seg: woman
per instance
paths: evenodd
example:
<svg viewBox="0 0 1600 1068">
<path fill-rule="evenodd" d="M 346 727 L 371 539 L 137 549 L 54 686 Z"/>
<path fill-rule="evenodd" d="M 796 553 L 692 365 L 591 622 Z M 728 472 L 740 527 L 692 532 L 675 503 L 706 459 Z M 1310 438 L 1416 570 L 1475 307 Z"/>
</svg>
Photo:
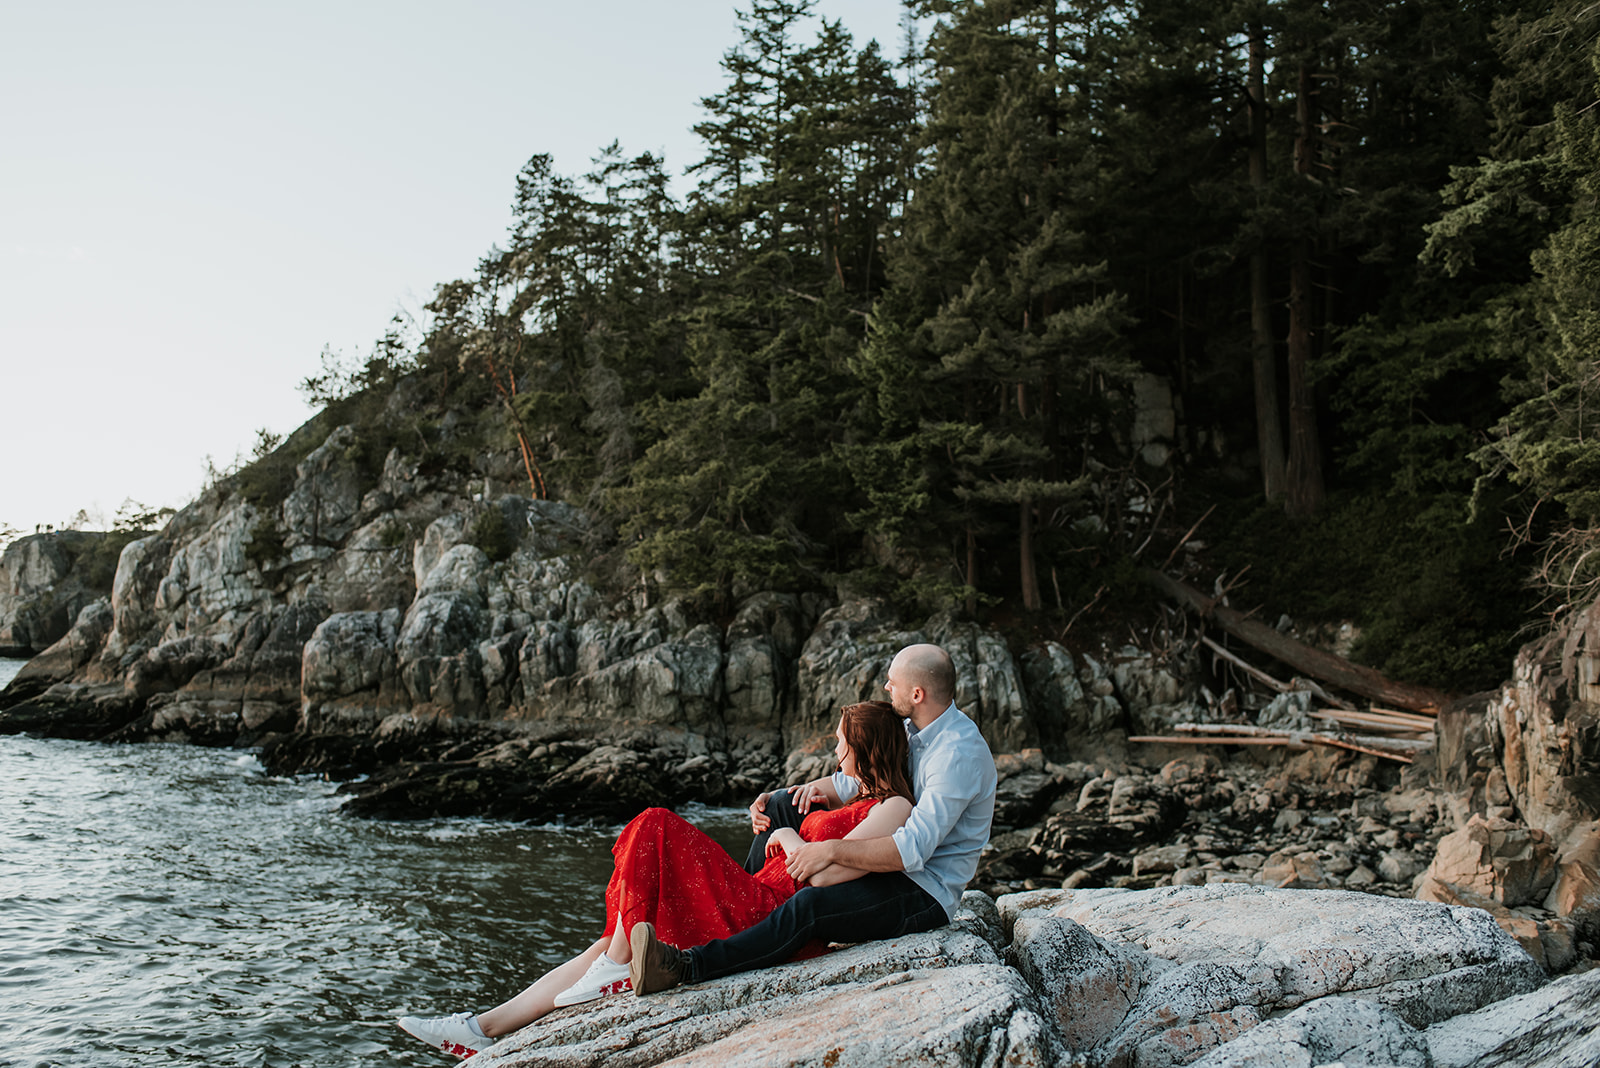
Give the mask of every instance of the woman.
<svg viewBox="0 0 1600 1068">
<path fill-rule="evenodd" d="M 787 871 L 787 856 L 803 842 L 837 838 L 865 839 L 890 835 L 908 819 L 913 802 L 907 770 L 908 745 L 902 719 L 887 702 L 865 702 L 844 707 L 836 734 L 839 769 L 862 784 L 856 799 L 836 811 L 815 810 L 803 820 L 799 833 L 787 827 L 774 832 L 768 842 L 768 860 L 758 874 L 750 875 L 711 838 L 667 809 L 648 809 L 622 830 L 613 849 L 616 865 L 606 893 L 607 921 L 604 935 L 583 953 L 545 974 L 522 992 L 488 1012 L 431 1018 L 402 1017 L 399 1027 L 449 1053 L 465 1057 L 555 1009 L 628 990 L 629 932 L 638 922 L 652 922 L 662 940 L 674 945 L 697 945 L 742 931 L 760 921 L 799 889 Z M 823 872 L 830 881 L 845 881 L 861 873 L 844 870 Z M 809 945 L 796 959 L 820 953 L 821 945 Z"/>
</svg>

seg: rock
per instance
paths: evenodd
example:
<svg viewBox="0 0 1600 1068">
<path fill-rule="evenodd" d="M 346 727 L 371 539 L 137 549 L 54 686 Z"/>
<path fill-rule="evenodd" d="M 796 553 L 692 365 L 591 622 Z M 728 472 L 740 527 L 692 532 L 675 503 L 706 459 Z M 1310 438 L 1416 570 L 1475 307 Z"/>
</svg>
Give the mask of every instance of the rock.
<svg viewBox="0 0 1600 1068">
<path fill-rule="evenodd" d="M 1088 1063 L 1154 1066 L 1187 1063 L 1275 1015 L 1332 995 L 1358 996 L 1385 1008 L 1415 1028 L 1534 989 L 1544 981 L 1540 968 L 1483 911 L 1338 891 L 1277 891 L 1235 883 L 1134 891 L 1104 890 L 1043 891 L 1003 896 L 996 902 L 1019 962 L 1028 957 L 1031 938 L 1045 937 L 1047 950 L 1065 944 L 1089 945 L 1082 935 L 1063 936 L 1059 920 L 1081 925 L 1102 949 L 1085 954 L 1091 971 L 1111 972 L 1113 959 L 1131 964 L 1129 1007 L 1121 1022 L 1107 1032 L 1103 1008 L 1080 1001 L 1053 1001 L 1062 1027 L 1105 1036 L 1091 1052 Z"/>
<path fill-rule="evenodd" d="M 1399 1068 L 1431 1068 L 1429 1045 L 1424 1035 L 1389 1009 L 1357 997 L 1330 997 L 1311 1002 L 1281 1017 L 1267 1020 L 1193 1063 L 1194 1068 L 1306 1068 L 1338 1062 L 1349 1065 L 1381 1065 Z"/>
<path fill-rule="evenodd" d="M 927 640 L 942 646 L 951 655 L 958 681 L 956 703 L 977 725 L 993 752 L 1011 752 L 1039 746 L 1040 738 L 1029 704 L 1021 674 L 1002 635 L 970 623 L 957 624 L 942 618 L 931 621 Z M 882 674 L 876 681 L 881 695 Z M 898 647 L 910 643 L 902 640 Z"/>
<path fill-rule="evenodd" d="M 1600 1010 L 1600 969 L 1557 979 L 1540 989 L 1431 1025 L 1425 1032 L 1435 1068 L 1584 1068 L 1600 1063 L 1600 1031 L 1592 1024 Z"/>
<path fill-rule="evenodd" d="M 1101 939 L 1079 924 L 1065 918 L 1029 914 L 1016 917 L 1011 930 L 1014 964 L 1041 998 L 1070 1053 L 1093 1050 L 1112 1036 L 1140 996 L 1146 975 L 1153 970 L 1146 954 L 1134 946 Z"/>
<path fill-rule="evenodd" d="M 27 662 L 0 695 L 0 706 L 8 705 L 26 697 L 36 696 L 55 683 L 66 681 L 87 666 L 102 646 L 113 625 L 113 615 L 108 598 L 102 598 L 85 606 L 79 613 L 71 628 L 64 636 Z"/>
<path fill-rule="evenodd" d="M 1435 856 L 1416 894 L 1421 900 L 1450 900 L 1464 891 L 1507 907 L 1543 900 L 1556 881 L 1557 865 L 1549 837 L 1539 830 L 1473 814 L 1466 826 L 1440 840 Z"/>
<path fill-rule="evenodd" d="M 0 657 L 30 657 L 64 638 L 84 608 L 109 595 L 113 573 L 110 560 L 101 560 L 112 552 L 105 533 L 66 530 L 17 538 L 0 551 Z"/>
<path fill-rule="evenodd" d="M 139 699 L 173 691 L 184 685 L 199 672 L 221 662 L 228 657 L 229 651 L 218 643 L 202 637 L 187 637 L 161 644 L 144 653 L 127 672 L 124 685 L 130 697 Z"/>
<path fill-rule="evenodd" d="M 1023 653 L 1020 663 L 1031 705 L 1041 737 L 1062 740 L 1075 752 L 1099 741 L 1106 731 L 1121 727 L 1122 707 L 1113 700 L 1108 714 L 1106 706 L 1090 697 L 1078 677 L 1078 669 L 1071 652 L 1056 642 L 1048 641 Z"/>
<path fill-rule="evenodd" d="M 399 680 L 395 650 L 400 622 L 399 611 L 334 613 L 320 623 L 304 646 L 302 669 L 302 709 L 298 729 L 313 735 L 336 729 L 369 730 L 404 702 L 405 694 Z"/>
<path fill-rule="evenodd" d="M 791 728 L 794 737 L 806 737 L 832 729 L 841 705 L 884 698 L 883 681 L 894 654 L 908 644 L 931 641 L 942 645 L 953 657 L 959 682 L 955 703 L 976 723 L 994 752 L 1009 752 L 1037 746 L 1039 738 L 1019 669 L 1000 634 L 936 617 L 925 630 L 906 630 L 881 601 L 855 599 L 824 613 L 803 646 L 797 662 L 796 716 Z"/>
<path fill-rule="evenodd" d="M 1563 853 L 1556 880 L 1544 902 L 1544 907 L 1561 916 L 1572 915 L 1587 918 L 1600 916 L 1600 829 L 1584 828 L 1574 836 Z"/>
<path fill-rule="evenodd" d="M 1515 658 L 1512 680 L 1488 706 L 1485 718 L 1499 754 L 1508 792 L 1529 826 L 1544 831 L 1557 844 L 1565 840 L 1576 825 L 1600 819 L 1600 603 L 1599 599 L 1544 638 L 1523 648 Z"/>
<path fill-rule="evenodd" d="M 1256 721 L 1259 726 L 1281 731 L 1314 731 L 1317 724 L 1308 716 L 1312 705 L 1313 694 L 1304 690 L 1281 693 L 1275 697 L 1257 713 Z"/>
<path fill-rule="evenodd" d="M 994 824 L 1001 826 L 1021 826 L 1033 823 L 1067 787 L 1066 777 L 1048 768 L 1041 749 L 1031 748 L 1018 753 L 1002 753 L 995 757 L 997 784 Z"/>
<path fill-rule="evenodd" d="M 842 949 L 821 957 L 643 997 L 623 996 L 557 1011 L 479 1053 L 472 1064 L 495 1068 L 530 1065 L 605 1065 L 627 1068 L 665 1063 L 722 1067 L 782 1064 L 827 1066 L 932 1065 L 1054 1066 L 1062 1053 L 1033 993 L 1017 972 L 1002 965 L 989 943 L 959 925 L 932 932 Z"/>
<path fill-rule="evenodd" d="M 1164 733 L 1177 723 L 1194 721 L 1204 717 L 1191 698 L 1193 684 L 1185 681 L 1195 676 L 1192 650 L 1185 650 L 1172 658 L 1158 658 L 1155 654 L 1134 646 L 1125 646 L 1110 659 L 1109 672 L 1117 697 L 1136 731 L 1140 733 Z"/>
<path fill-rule="evenodd" d="M 793 696 L 791 684 L 794 663 L 804 639 L 804 622 L 798 597 L 768 593 L 754 596 L 741 604 L 727 632 L 727 649 L 724 671 L 725 714 L 729 728 L 777 731 Z"/>
<path fill-rule="evenodd" d="M 352 426 L 341 426 L 334 429 L 321 445 L 308 454 L 295 468 L 295 485 L 281 505 L 280 516 L 285 533 L 284 546 L 295 563 L 331 556 L 356 526 L 364 489 L 363 479 L 352 458 L 357 435 Z"/>
</svg>

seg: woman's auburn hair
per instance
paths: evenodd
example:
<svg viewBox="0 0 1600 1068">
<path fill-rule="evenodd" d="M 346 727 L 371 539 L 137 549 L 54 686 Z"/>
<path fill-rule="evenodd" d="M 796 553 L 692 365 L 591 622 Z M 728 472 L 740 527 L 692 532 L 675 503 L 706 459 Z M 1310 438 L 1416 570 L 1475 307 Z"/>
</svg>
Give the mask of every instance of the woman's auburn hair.
<svg viewBox="0 0 1600 1068">
<path fill-rule="evenodd" d="M 846 744 L 854 755 L 861 797 L 883 799 L 900 796 L 915 802 L 908 772 L 909 746 L 903 719 L 887 701 L 868 701 L 844 706 L 841 715 L 841 730 Z"/>
</svg>

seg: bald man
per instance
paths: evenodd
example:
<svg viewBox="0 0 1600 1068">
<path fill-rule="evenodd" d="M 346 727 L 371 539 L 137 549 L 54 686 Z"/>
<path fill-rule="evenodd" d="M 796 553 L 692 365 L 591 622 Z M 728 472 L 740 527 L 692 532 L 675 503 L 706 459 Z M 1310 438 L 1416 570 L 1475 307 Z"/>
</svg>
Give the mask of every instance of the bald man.
<svg viewBox="0 0 1600 1068">
<path fill-rule="evenodd" d="M 758 925 L 729 938 L 682 950 L 658 941 L 651 923 L 637 923 L 630 934 L 632 990 L 643 994 L 787 961 L 811 940 L 851 943 L 885 939 L 936 928 L 950 921 L 988 839 L 995 801 L 996 773 L 992 755 L 974 723 L 954 705 L 956 676 L 949 654 L 935 645 L 913 645 L 901 650 L 892 660 L 885 684 L 892 706 L 906 720 L 915 805 L 907 822 L 890 837 L 854 840 L 837 839 L 805 844 L 789 855 L 789 873 L 806 885 Z M 787 790 L 759 796 L 751 808 L 753 826 L 761 835 L 751 857 L 765 855 L 765 839 L 779 822 L 789 823 L 818 803 L 833 807 L 849 802 L 860 789 L 854 778 L 837 773 Z"/>
</svg>

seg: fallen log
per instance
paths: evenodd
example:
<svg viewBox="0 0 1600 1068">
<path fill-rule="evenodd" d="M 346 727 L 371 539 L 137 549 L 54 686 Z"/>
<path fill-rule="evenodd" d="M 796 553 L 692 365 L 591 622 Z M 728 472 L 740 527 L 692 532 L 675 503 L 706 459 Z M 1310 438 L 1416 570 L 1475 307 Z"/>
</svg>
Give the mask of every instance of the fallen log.
<svg viewBox="0 0 1600 1068">
<path fill-rule="evenodd" d="M 1311 711 L 1310 716 L 1315 719 L 1327 720 L 1347 726 L 1400 733 L 1432 734 L 1436 723 L 1430 717 L 1408 716 L 1404 717 L 1345 711 Z"/>
<path fill-rule="evenodd" d="M 1131 736 L 1127 740 L 1132 743 L 1219 745 L 1264 745 L 1281 746 L 1299 750 L 1314 745 L 1342 748 L 1407 764 L 1414 763 L 1413 754 L 1431 746 L 1431 742 L 1372 736 L 1299 731 L 1275 731 L 1271 729 L 1232 724 L 1177 724 L 1173 729 L 1184 733 L 1161 736 Z"/>
<path fill-rule="evenodd" d="M 1390 680 L 1377 671 L 1351 662 L 1340 656 L 1306 645 L 1203 594 L 1194 588 L 1159 571 L 1145 569 L 1140 572 L 1145 581 L 1172 599 L 1190 608 L 1206 619 L 1213 619 L 1228 633 L 1300 672 L 1378 703 L 1417 712 L 1435 713 L 1447 700 L 1446 695 L 1430 688 Z"/>
</svg>

